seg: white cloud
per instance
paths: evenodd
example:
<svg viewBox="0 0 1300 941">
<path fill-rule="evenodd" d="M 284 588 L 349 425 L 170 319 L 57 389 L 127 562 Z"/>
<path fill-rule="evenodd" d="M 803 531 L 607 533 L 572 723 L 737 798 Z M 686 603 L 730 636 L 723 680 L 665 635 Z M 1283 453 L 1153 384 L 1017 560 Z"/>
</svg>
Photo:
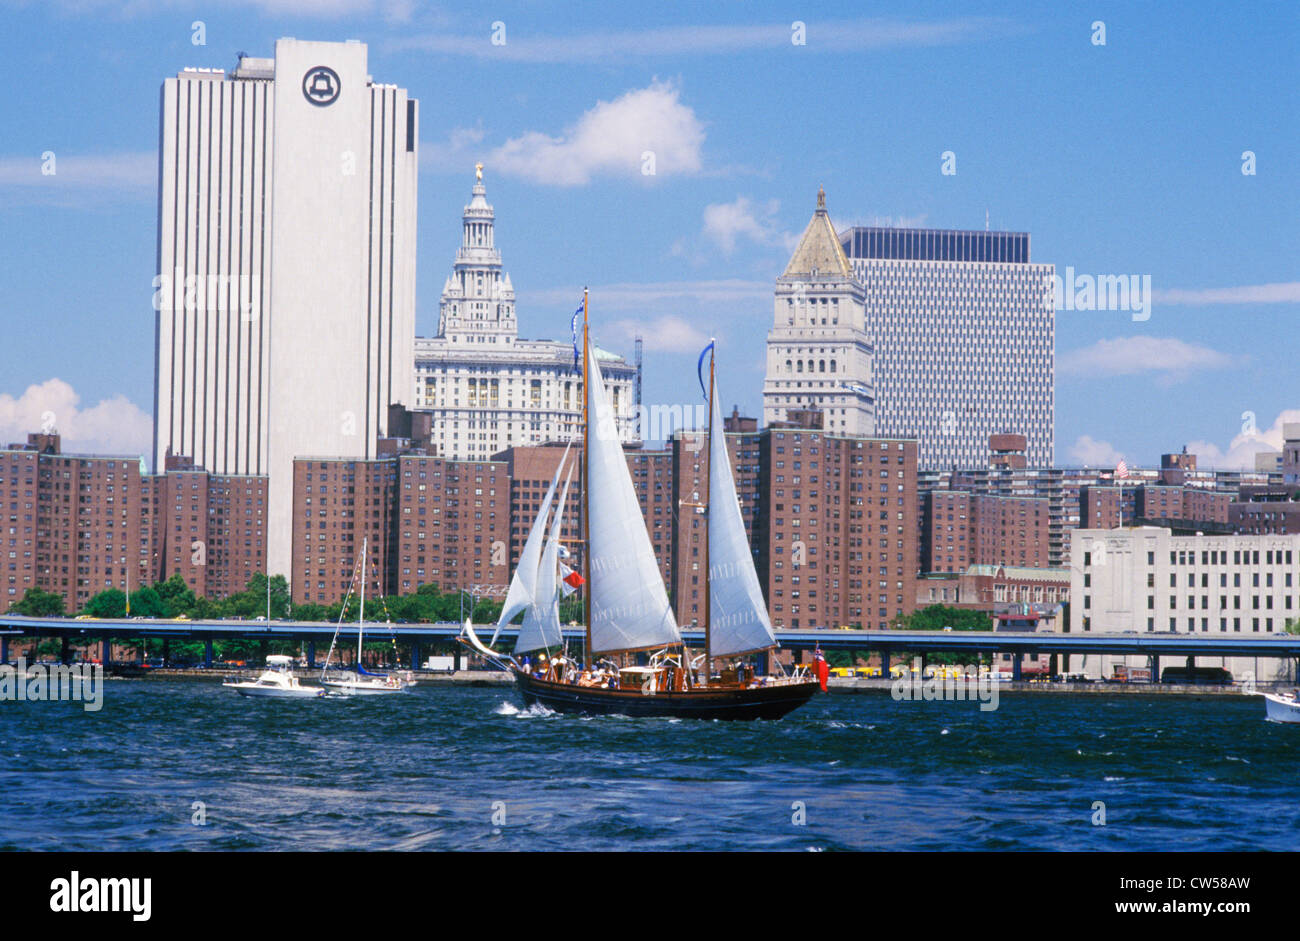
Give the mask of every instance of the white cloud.
<svg viewBox="0 0 1300 941">
<path fill-rule="evenodd" d="M 621 319 L 609 324 L 611 330 L 628 345 L 638 336 L 642 338 L 646 350 L 673 353 L 700 351 L 710 341 L 708 336 L 680 316 L 667 315 L 648 320 Z"/>
<path fill-rule="evenodd" d="M 420 142 L 420 161 L 422 166 L 433 170 L 467 174 L 481 156 L 485 156 L 486 150 L 483 144 L 485 133 L 481 125 L 470 128 L 456 128 L 452 130 L 445 141 L 433 143 Z"/>
<path fill-rule="evenodd" d="M 764 246 L 785 245 L 797 237 L 781 231 L 774 221 L 780 202 L 771 199 L 759 210 L 747 197 L 741 196 L 731 203 L 710 204 L 704 209 L 702 230 L 705 237 L 714 243 L 727 255 L 733 254 L 739 240 L 745 239 Z"/>
<path fill-rule="evenodd" d="M 1191 373 L 1229 368 L 1243 364 L 1245 358 L 1231 355 L 1203 346 L 1168 337 L 1133 336 L 1100 340 L 1090 346 L 1070 351 L 1057 358 L 1057 371 L 1060 376 L 1075 375 L 1097 377 L 1155 372 L 1168 383 L 1187 378 Z"/>
<path fill-rule="evenodd" d="M 158 158 L 156 152 L 130 152 L 102 155 L 65 154 L 59 151 L 49 151 L 23 156 L 0 157 L 0 192 L 7 202 L 32 202 L 79 207 L 114 198 L 154 198 L 158 181 Z"/>
<path fill-rule="evenodd" d="M 28 433 L 49 430 L 60 433 L 62 450 L 71 453 L 148 455 L 152 448 L 153 418 L 121 394 L 100 401 L 89 408 L 81 408 L 79 396 L 70 384 L 59 378 L 52 378 L 42 383 L 30 385 L 19 397 L 0 393 L 0 443 L 23 442 Z"/>
<path fill-rule="evenodd" d="M 680 101 L 679 90 L 671 83 L 655 81 L 645 88 L 633 90 L 610 102 L 600 101 L 559 137 L 533 130 L 508 141 L 490 154 L 487 162 L 502 173 L 519 176 L 538 183 L 566 186 L 585 184 L 595 175 L 609 175 L 652 180 L 660 176 L 700 173 L 701 149 L 705 136 L 704 127 L 691 108 Z M 644 173 L 646 151 L 653 154 L 654 175 Z"/>
<path fill-rule="evenodd" d="M 791 22 L 750 25 L 697 25 L 618 31 L 611 30 L 567 35 L 531 34 L 506 22 L 505 43 L 495 43 L 487 24 L 475 35 L 427 34 L 392 41 L 395 48 L 412 48 L 443 55 L 461 55 L 485 59 L 543 63 L 577 62 L 585 65 L 595 62 L 662 56 L 732 55 L 758 51 L 804 55 L 835 53 L 859 54 L 882 48 L 950 45 L 1021 33 L 1025 27 L 1001 17 L 960 17 L 930 22 L 912 22 L 880 18 L 839 21 L 807 21 L 804 45 L 793 45 Z"/>
<path fill-rule="evenodd" d="M 1112 444 L 1106 441 L 1097 440 L 1088 435 L 1081 435 L 1071 446 L 1068 453 L 1069 460 L 1073 463 L 1091 467 L 1114 467 L 1123 456 Z"/>
<path fill-rule="evenodd" d="M 1289 303 L 1300 302 L 1300 282 L 1281 282 L 1264 284 L 1202 289 L 1171 289 L 1154 291 L 1154 301 L 1165 304 L 1202 305 L 1269 303 Z"/>
<path fill-rule="evenodd" d="M 1263 452 L 1279 452 L 1282 448 L 1284 439 L 1283 426 L 1288 423 L 1300 423 L 1300 409 L 1289 409 L 1279 413 L 1270 427 L 1260 430 L 1255 427 L 1254 415 L 1247 413 L 1249 420 L 1243 415 L 1243 427 L 1224 450 L 1212 442 L 1200 440 L 1187 443 L 1187 451 L 1198 456 L 1198 467 L 1214 469 L 1237 469 L 1254 470 L 1256 453 Z"/>
</svg>

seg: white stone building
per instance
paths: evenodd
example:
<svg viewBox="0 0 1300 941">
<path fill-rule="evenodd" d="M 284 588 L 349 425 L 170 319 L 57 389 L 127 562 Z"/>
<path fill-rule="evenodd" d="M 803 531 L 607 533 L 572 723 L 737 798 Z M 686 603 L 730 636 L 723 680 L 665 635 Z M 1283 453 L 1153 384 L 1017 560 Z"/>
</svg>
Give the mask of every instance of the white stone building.
<svg viewBox="0 0 1300 941">
<path fill-rule="evenodd" d="M 486 200 L 480 165 L 469 204 L 464 209 L 462 242 L 441 296 L 437 336 L 415 339 L 414 407 L 432 413 L 432 440 L 438 455 L 459 460 L 482 460 L 509 447 L 570 440 L 580 434 L 582 395 L 581 372 L 575 369 L 572 339 L 560 341 L 518 339 L 514 289 L 494 240 L 494 209 Z M 629 443 L 639 440 L 635 396 L 636 369 L 621 357 L 598 349 L 605 381 L 617 414 L 620 437 Z M 600 337 L 600 319 L 592 300 L 592 339 Z M 566 319 L 563 328 L 568 333 L 572 324 Z M 575 309 L 582 295 L 575 294 Z"/>
<path fill-rule="evenodd" d="M 188 69 L 162 83 L 160 133 L 154 469 L 161 472 L 167 454 L 185 455 L 214 474 L 269 474 L 268 561 L 271 572 L 290 572 L 293 458 L 306 453 L 369 459 L 375 455 L 376 437 L 385 434 L 389 404 L 412 404 L 415 289 L 418 106 L 403 89 L 371 80 L 365 44 L 278 40 L 273 58 L 241 57 L 234 71 Z"/>
<path fill-rule="evenodd" d="M 865 328 L 864 287 L 854 274 L 826 211 L 824 191 L 819 190 L 816 210 L 783 274 L 776 280 L 773 329 L 768 333 L 766 373 L 763 394 L 763 423 L 786 420 L 791 409 L 817 409 L 823 413 L 823 428 L 831 434 L 869 436 L 876 434 L 873 350 Z"/>
<path fill-rule="evenodd" d="M 1206 640 L 1285 632 L 1288 622 L 1300 618 L 1300 535 L 1175 535 L 1164 527 L 1138 527 L 1110 530 L 1080 529 L 1072 533 L 1070 563 L 1071 633 L 1159 632 L 1203 635 Z M 1238 681 L 1253 673 L 1261 682 L 1291 678 L 1290 664 L 1277 658 L 1196 657 L 1196 666 L 1225 666 Z M 1088 657 L 1081 668 L 1078 656 L 1072 656 L 1071 670 L 1086 669 L 1092 676 L 1111 676 L 1113 664 L 1146 667 L 1144 658 L 1105 655 Z M 1160 666 L 1183 666 L 1182 657 Z"/>
</svg>

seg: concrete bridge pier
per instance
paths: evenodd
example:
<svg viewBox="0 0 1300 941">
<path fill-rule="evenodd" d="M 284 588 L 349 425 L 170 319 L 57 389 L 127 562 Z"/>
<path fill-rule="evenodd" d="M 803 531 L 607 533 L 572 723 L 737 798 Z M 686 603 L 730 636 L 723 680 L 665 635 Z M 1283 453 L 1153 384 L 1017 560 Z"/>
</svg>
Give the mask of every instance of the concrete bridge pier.
<svg viewBox="0 0 1300 941">
<path fill-rule="evenodd" d="M 462 648 L 460 644 L 456 644 L 453 653 L 454 660 L 453 663 L 454 670 L 458 672 L 463 669 L 462 656 Z"/>
<path fill-rule="evenodd" d="M 70 663 L 70 650 L 68 637 L 65 635 L 60 638 L 60 663 L 65 664 Z"/>
<path fill-rule="evenodd" d="M 1019 682 L 1022 678 L 1022 658 L 1020 652 L 1015 652 L 1012 657 L 1012 675 L 1013 681 Z"/>
<path fill-rule="evenodd" d="M 9 640 L 7 635 L 0 636 L 0 664 L 8 663 L 9 658 Z"/>
<path fill-rule="evenodd" d="M 316 650 L 315 639 L 307 640 L 306 648 L 307 664 L 309 670 L 314 670 L 316 666 Z"/>
<path fill-rule="evenodd" d="M 211 638 L 206 638 L 204 642 L 204 661 L 205 667 L 210 669 L 213 665 L 213 642 Z"/>
<path fill-rule="evenodd" d="M 100 640 L 100 661 L 102 666 L 107 668 L 111 660 L 111 638 L 105 637 Z"/>
<path fill-rule="evenodd" d="M 1160 658 L 1157 654 L 1150 657 L 1150 682 L 1157 685 L 1160 681 Z"/>
<path fill-rule="evenodd" d="M 881 675 L 883 679 L 889 679 L 891 668 L 890 654 L 888 650 L 884 650 L 880 652 L 881 668 Z"/>
<path fill-rule="evenodd" d="M 410 646 L 411 652 L 412 669 L 418 669 L 422 660 L 422 653 L 421 644 L 417 641 L 413 641 Z"/>
</svg>

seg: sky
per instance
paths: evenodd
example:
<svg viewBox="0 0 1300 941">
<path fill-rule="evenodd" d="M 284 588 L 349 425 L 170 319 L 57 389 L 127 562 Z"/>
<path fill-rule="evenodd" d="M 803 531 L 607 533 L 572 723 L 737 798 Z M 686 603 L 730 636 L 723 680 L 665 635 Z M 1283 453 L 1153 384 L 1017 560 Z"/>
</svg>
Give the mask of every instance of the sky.
<svg viewBox="0 0 1300 941">
<path fill-rule="evenodd" d="M 633 335 L 645 337 L 645 401 L 680 404 L 701 346 L 717 336 L 721 394 L 748 414 L 760 415 L 765 336 L 773 321 L 773 288 L 824 187 L 833 223 L 1030 231 L 1033 260 L 1088 276 L 1135 275 L 1154 292 L 1149 311 L 1063 309 L 1057 312 L 1056 464 L 1150 466 L 1184 445 L 1210 467 L 1253 466 L 1253 451 L 1281 445 L 1281 423 L 1300 421 L 1300 95 L 1293 71 L 1300 58 L 1300 6 L 1282 3 L 844 3 L 629 4 L 508 2 L 448 5 L 389 0 L 44 0 L 0 0 L 0 338 L 0 444 L 57 425 L 67 450 L 148 454 L 152 423 L 159 85 L 185 66 L 233 68 L 238 52 L 270 57 L 276 38 L 365 41 L 374 80 L 401 85 L 421 101 L 417 333 L 435 333 L 439 292 L 452 264 L 476 161 L 481 160 L 505 266 L 516 286 L 521 337 L 563 338 L 583 285 L 589 285 L 596 341 L 631 357 Z"/>
</svg>

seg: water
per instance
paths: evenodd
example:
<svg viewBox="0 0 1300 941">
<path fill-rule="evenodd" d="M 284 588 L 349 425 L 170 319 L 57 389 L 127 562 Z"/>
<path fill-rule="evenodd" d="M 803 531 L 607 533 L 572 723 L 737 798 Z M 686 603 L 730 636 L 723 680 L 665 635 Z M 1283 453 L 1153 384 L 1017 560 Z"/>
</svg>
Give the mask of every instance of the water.
<svg viewBox="0 0 1300 941">
<path fill-rule="evenodd" d="M 351 849 L 460 850 L 1293 850 L 1300 846 L 1299 727 L 1265 723 L 1260 699 L 1023 694 L 1002 696 L 999 710 L 982 713 L 975 703 L 894 702 L 886 693 L 824 694 L 780 722 L 743 724 L 555 715 L 523 710 L 512 689 L 424 685 L 403 696 L 297 702 L 245 700 L 211 681 L 152 680 L 108 681 L 103 711 L 89 714 L 76 703 L 0 703 L 0 850 Z M 1094 801 L 1105 802 L 1106 825 L 1093 826 Z M 195 802 L 202 802 L 207 824 L 194 826 Z"/>
</svg>

